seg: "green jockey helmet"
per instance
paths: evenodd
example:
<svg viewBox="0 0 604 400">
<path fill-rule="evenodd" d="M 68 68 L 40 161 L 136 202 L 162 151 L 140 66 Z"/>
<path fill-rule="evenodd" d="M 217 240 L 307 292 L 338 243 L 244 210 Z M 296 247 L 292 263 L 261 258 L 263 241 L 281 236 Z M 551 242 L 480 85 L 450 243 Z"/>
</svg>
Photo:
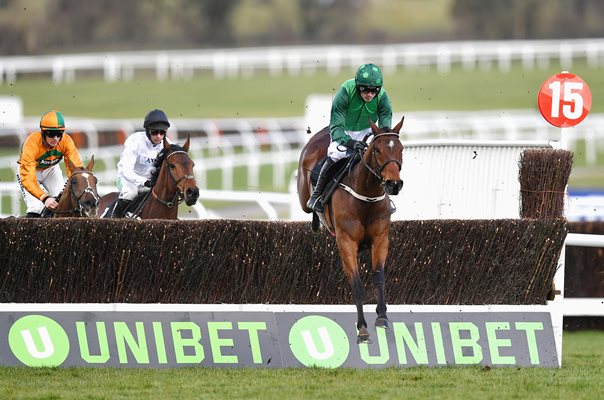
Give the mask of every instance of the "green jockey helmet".
<svg viewBox="0 0 604 400">
<path fill-rule="evenodd" d="M 65 131 L 65 124 L 63 116 L 59 111 L 52 110 L 45 113 L 42 117 L 40 121 L 40 129 L 43 131 Z"/>
<path fill-rule="evenodd" d="M 361 65 L 357 71 L 355 77 L 355 82 L 356 86 L 378 87 L 382 87 L 383 83 L 383 79 L 381 71 L 377 65 L 369 63 Z"/>
</svg>

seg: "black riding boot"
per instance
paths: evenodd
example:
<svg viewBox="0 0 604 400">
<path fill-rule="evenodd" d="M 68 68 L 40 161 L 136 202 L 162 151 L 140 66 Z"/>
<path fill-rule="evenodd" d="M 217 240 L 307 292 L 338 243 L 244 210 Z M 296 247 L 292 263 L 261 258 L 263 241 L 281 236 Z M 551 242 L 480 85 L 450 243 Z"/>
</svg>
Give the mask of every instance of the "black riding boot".
<svg viewBox="0 0 604 400">
<path fill-rule="evenodd" d="M 29 212 L 26 214 L 26 218 L 39 218 L 42 216 L 38 213 L 33 212 Z"/>
<path fill-rule="evenodd" d="M 327 176 L 327 171 L 335 162 L 329 156 L 325 162 L 320 172 L 317 180 L 317 184 L 312 194 L 307 203 L 307 207 L 317 212 L 323 212 L 324 210 L 323 205 L 321 201 L 321 197 L 325 188 L 327 181 L 326 174 Z"/>
<path fill-rule="evenodd" d="M 131 200 L 123 199 L 118 199 L 117 204 L 116 204 L 112 213 L 111 218 L 122 218 L 127 208 L 131 202 Z"/>
</svg>

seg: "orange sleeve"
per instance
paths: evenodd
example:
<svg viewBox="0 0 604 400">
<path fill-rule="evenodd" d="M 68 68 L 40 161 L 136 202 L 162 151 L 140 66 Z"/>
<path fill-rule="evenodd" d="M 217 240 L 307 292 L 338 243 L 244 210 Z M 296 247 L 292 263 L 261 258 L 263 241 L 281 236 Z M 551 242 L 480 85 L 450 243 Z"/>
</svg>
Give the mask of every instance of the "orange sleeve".
<svg viewBox="0 0 604 400">
<path fill-rule="evenodd" d="M 69 159 L 76 167 L 82 167 L 83 165 L 73 139 L 67 134 L 64 135 L 62 142 L 64 142 L 64 147 L 63 151 L 64 157 Z M 68 178 L 72 173 L 65 161 L 65 166 Z"/>
<path fill-rule="evenodd" d="M 21 184 L 25 190 L 26 190 L 35 197 L 41 200 L 48 196 L 41 188 L 37 180 L 36 173 L 36 155 L 38 147 L 36 143 L 34 134 L 30 134 L 27 138 L 22 147 L 20 158 L 20 166 L 19 171 Z"/>
</svg>

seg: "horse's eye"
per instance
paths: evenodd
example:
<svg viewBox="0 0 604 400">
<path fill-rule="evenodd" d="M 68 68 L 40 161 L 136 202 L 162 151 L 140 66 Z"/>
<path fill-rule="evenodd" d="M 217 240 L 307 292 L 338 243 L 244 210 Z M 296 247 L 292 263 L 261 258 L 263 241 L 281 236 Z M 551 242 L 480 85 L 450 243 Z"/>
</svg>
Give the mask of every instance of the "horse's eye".
<svg viewBox="0 0 604 400">
<path fill-rule="evenodd" d="M 170 169 L 174 169 L 175 167 L 175 165 L 173 164 L 168 164 L 168 165 Z"/>
</svg>

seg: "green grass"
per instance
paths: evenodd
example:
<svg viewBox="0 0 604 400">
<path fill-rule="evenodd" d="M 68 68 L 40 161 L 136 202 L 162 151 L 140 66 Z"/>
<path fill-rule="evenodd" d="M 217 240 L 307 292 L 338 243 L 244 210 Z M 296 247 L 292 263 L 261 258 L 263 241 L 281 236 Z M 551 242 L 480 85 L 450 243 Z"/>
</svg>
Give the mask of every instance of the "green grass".
<svg viewBox="0 0 604 400">
<path fill-rule="evenodd" d="M 313 93 L 333 93 L 342 81 L 352 76 L 354 71 L 346 70 L 334 77 L 319 69 L 314 75 L 274 76 L 261 72 L 250 78 L 228 78 L 215 80 L 209 73 L 197 73 L 190 81 L 170 81 L 158 82 L 151 73 L 136 73 L 134 81 L 105 83 L 101 77 L 90 76 L 78 77 L 73 84 L 54 85 L 49 77 L 21 78 L 13 85 L 0 85 L 0 95 L 13 95 L 23 98 L 25 115 L 38 116 L 52 107 L 63 111 L 69 124 L 69 117 L 114 118 L 142 118 L 149 109 L 161 107 L 173 118 L 210 118 L 303 116 L 306 97 Z M 440 74 L 433 69 L 406 71 L 400 68 L 393 74 L 385 75 L 386 86 L 395 112 L 441 110 L 536 109 L 537 94 L 544 80 L 562 69 L 552 61 L 552 67 L 545 70 L 537 69 L 526 71 L 516 64 L 505 74 L 494 68 L 489 71 L 478 69 L 469 72 L 457 66 L 447 75 Z M 604 179 L 599 167 L 586 168 L 584 147 L 580 143 L 575 152 L 575 162 L 569 186 L 599 188 L 604 187 Z M 589 69 L 584 62 L 576 62 L 571 71 L 582 77 L 590 86 L 593 98 L 592 113 L 604 112 L 604 78 L 601 69 Z M 265 181 L 265 177 L 272 177 L 271 173 L 263 171 L 260 188 L 251 188 L 243 179 L 245 172 L 238 168 L 234 177 L 234 188 L 238 190 L 259 190 L 280 191 L 288 189 L 272 187 L 272 180 Z M 208 188 L 220 188 L 220 172 L 213 172 L 208 175 Z M 0 181 L 14 181 L 14 170 L 0 170 Z M 0 155 L 16 153 L 17 149 L 0 149 Z M 598 160 L 604 160 L 604 151 L 599 151 Z M 94 170 L 103 171 L 103 166 L 99 163 Z"/>
<path fill-rule="evenodd" d="M 150 398 L 175 399 L 345 399 L 356 398 L 379 399 L 416 399 L 420 400 L 441 399 L 570 399 L 575 400 L 604 398 L 604 332 L 586 332 L 564 332 L 563 363 L 562 369 L 524 368 L 428 368 L 424 367 L 403 369 L 391 368 L 382 370 L 326 369 L 227 369 L 193 368 L 155 370 L 151 369 L 77 368 L 47 368 L 35 369 L 11 367 L 0 368 L 0 398 L 65 399 L 77 398 L 112 399 L 116 398 L 129 399 Z"/>
<path fill-rule="evenodd" d="M 346 70 L 333 77 L 319 69 L 314 75 L 274 76 L 261 72 L 250 78 L 216 79 L 209 73 L 198 73 L 191 80 L 158 82 L 152 74 L 139 73 L 129 82 L 105 83 L 101 77 L 78 77 L 73 84 L 54 85 L 49 77 L 23 78 L 11 85 L 0 85 L 0 95 L 13 95 L 23 98 L 25 115 L 37 116 L 51 108 L 59 109 L 67 116 L 110 118 L 142 118 L 149 109 L 161 107 L 173 118 L 212 118 L 301 116 L 304 112 L 306 96 L 315 93 L 334 93 L 342 81 L 353 76 L 354 71 Z M 540 85 L 551 75 L 560 72 L 561 68 L 555 65 L 545 70 L 537 69 L 527 72 L 515 63 L 509 72 L 503 73 L 494 68 L 490 72 L 479 69 L 468 71 L 456 66 L 449 74 L 440 74 L 433 69 L 417 71 L 406 71 L 400 68 L 393 74 L 385 74 L 385 81 L 395 112 L 443 110 L 535 109 Z M 577 62 L 571 70 L 583 78 L 591 88 L 593 99 L 592 112 L 604 112 L 604 76 L 601 69 L 590 69 L 582 62 Z"/>
</svg>

